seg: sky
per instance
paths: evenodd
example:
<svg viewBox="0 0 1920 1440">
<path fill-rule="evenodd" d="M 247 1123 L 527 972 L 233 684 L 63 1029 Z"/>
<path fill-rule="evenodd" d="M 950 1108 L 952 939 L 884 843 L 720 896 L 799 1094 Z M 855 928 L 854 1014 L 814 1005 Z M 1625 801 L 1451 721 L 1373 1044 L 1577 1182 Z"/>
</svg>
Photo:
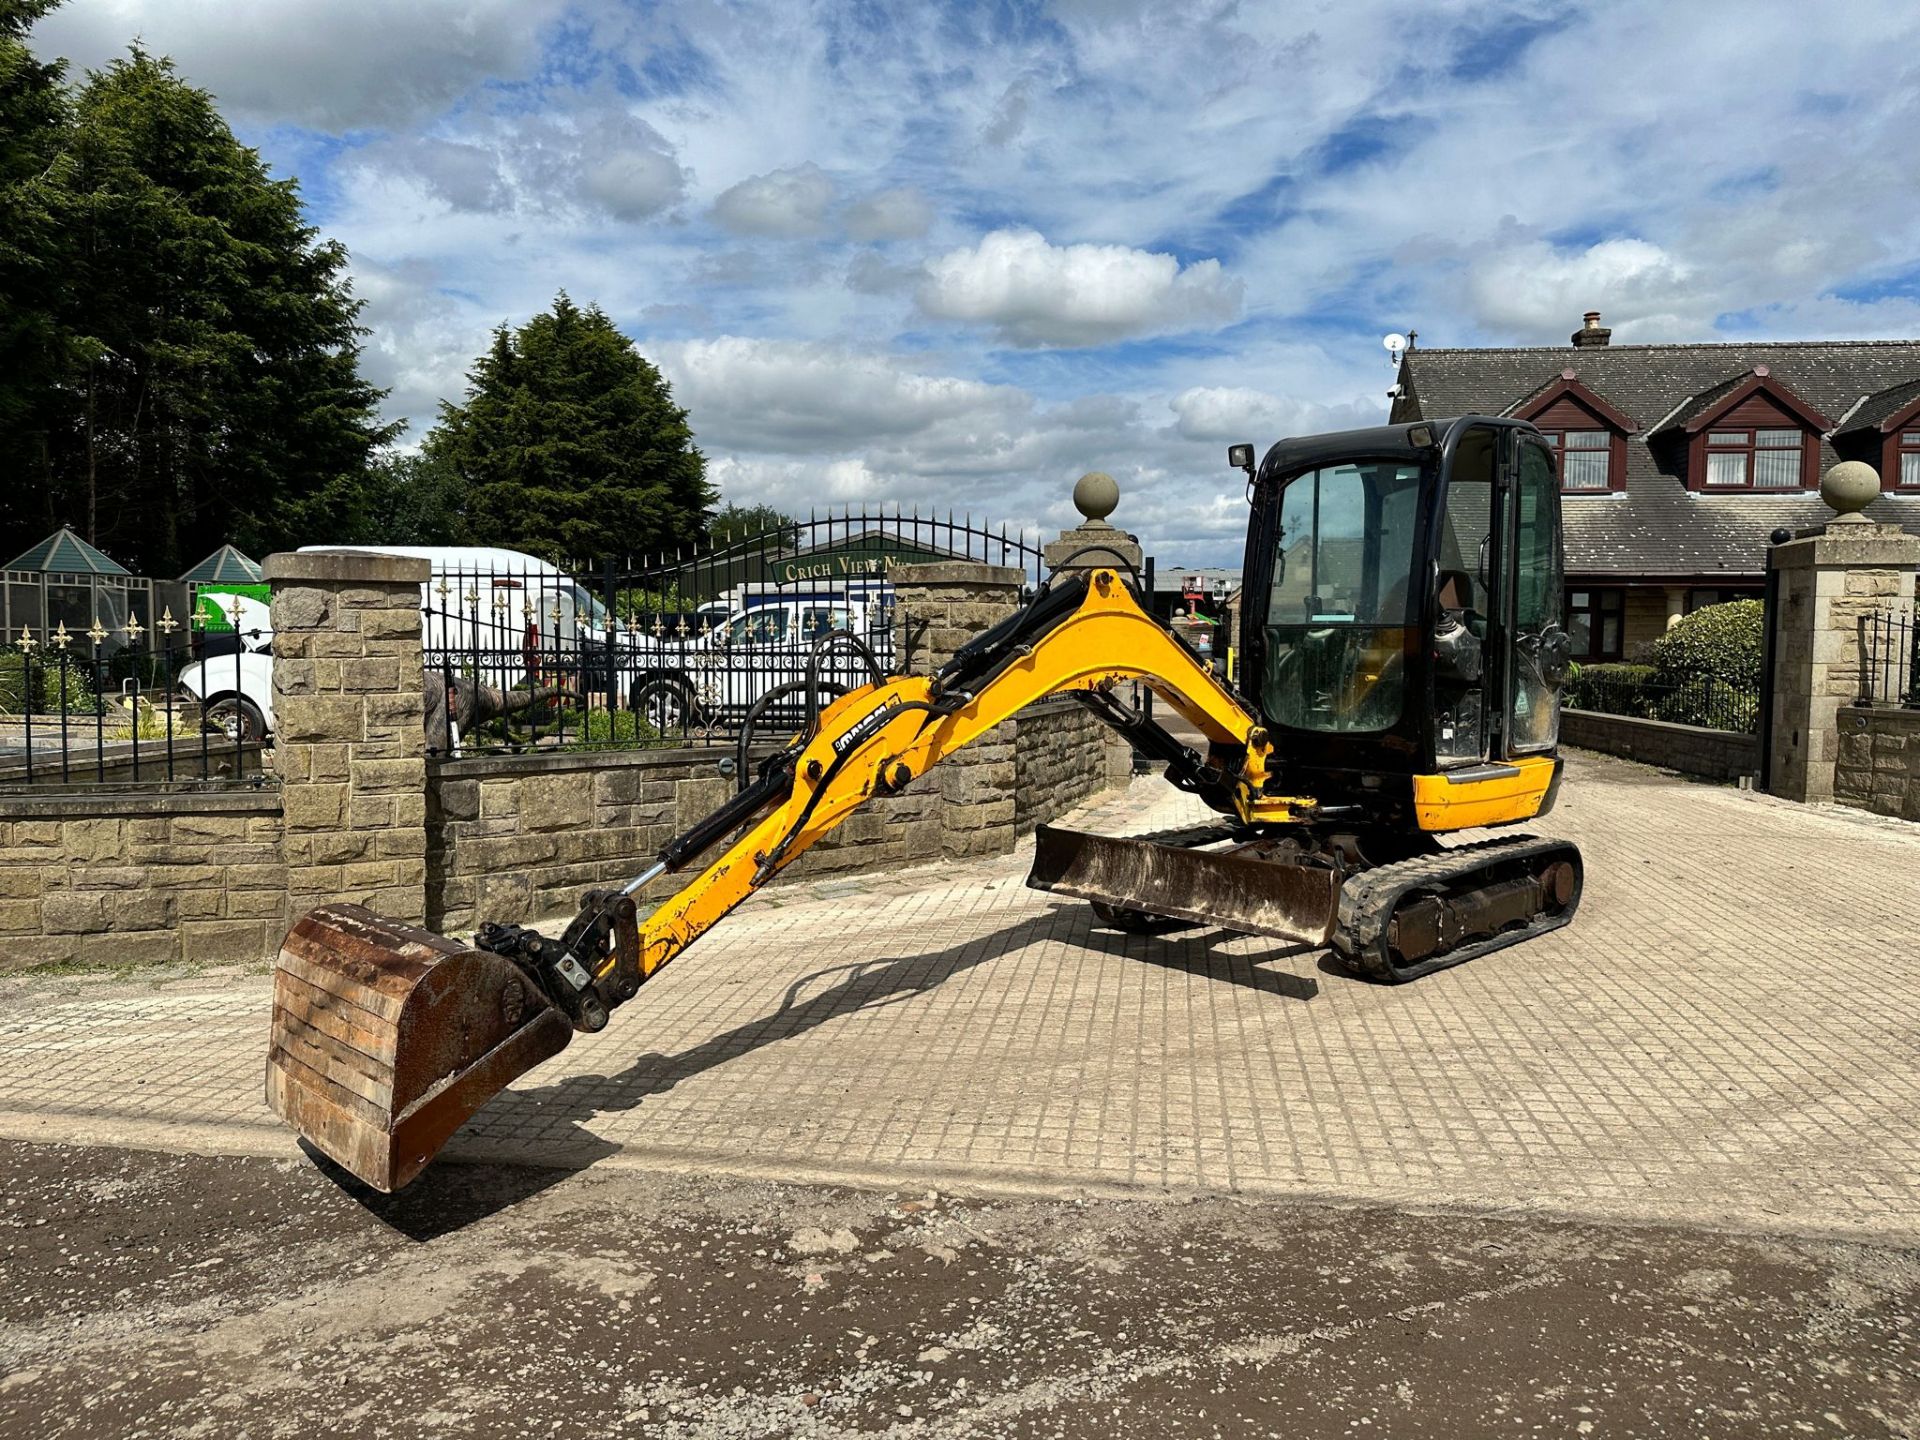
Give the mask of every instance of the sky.
<svg viewBox="0 0 1920 1440">
<path fill-rule="evenodd" d="M 1427 3 L 1071 0 L 1040 4 L 716 3 L 712 0 L 69 0 L 34 32 L 37 51 L 97 67 L 137 39 L 215 95 L 238 135 L 302 188 L 312 222 L 347 245 L 369 335 L 364 367 L 416 444 L 499 323 L 521 324 L 561 291 L 601 306 L 673 383 L 725 500 L 786 508 L 946 507 L 1050 536 L 1077 519 L 1068 494 L 1084 470 L 1108 470 L 1122 486 L 1115 518 L 1167 564 L 1236 563 L 1245 524 L 1244 483 L 1224 465 L 1227 444 L 1384 421 L 1393 371 L 1382 336 L 1417 329 L 1421 346 L 1564 344 L 1586 309 L 1601 309 L 1616 342 L 1920 337 L 1920 8 L 1908 0 Z"/>
</svg>

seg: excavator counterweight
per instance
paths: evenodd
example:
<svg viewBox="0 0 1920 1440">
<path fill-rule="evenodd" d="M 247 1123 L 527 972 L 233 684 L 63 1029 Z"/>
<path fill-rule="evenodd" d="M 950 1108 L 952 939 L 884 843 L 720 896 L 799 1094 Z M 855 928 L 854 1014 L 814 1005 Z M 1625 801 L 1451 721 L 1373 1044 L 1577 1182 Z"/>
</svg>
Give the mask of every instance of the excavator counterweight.
<svg viewBox="0 0 1920 1440">
<path fill-rule="evenodd" d="M 818 639 L 810 675 L 830 647 L 852 646 L 872 680 L 833 699 L 813 684 L 807 727 L 757 766 L 728 804 L 665 845 L 653 865 L 618 889 L 589 891 L 564 935 L 486 923 L 467 945 L 339 903 L 305 914 L 287 936 L 277 968 L 266 1098 L 311 1145 L 378 1190 L 403 1187 L 491 1096 L 584 1031 L 595 1031 L 652 976 L 866 802 L 895 792 L 1034 701 L 1072 696 L 1222 818 L 1216 824 L 1151 837 L 1107 838 L 1041 827 L 1029 885 L 1089 900 L 1106 922 L 1144 935 L 1187 922 L 1325 947 L 1353 973 L 1388 983 L 1412 979 L 1566 925 L 1578 907 L 1582 863 L 1572 845 L 1522 836 L 1443 846 L 1438 835 L 1532 820 L 1551 809 L 1559 781 L 1557 693 L 1567 674 L 1568 637 L 1560 626 L 1559 494 L 1550 450 L 1525 422 L 1473 417 L 1282 442 L 1270 450 L 1251 489 L 1240 673 L 1232 691 L 1155 617 L 1119 568 L 1057 573 L 1024 609 L 969 641 L 933 674 L 886 676 L 859 640 L 840 631 Z M 1191 748 L 1121 697 L 1137 683 L 1198 729 L 1205 752 Z M 644 885 L 703 861 L 705 866 L 644 918 L 635 905 Z"/>
</svg>

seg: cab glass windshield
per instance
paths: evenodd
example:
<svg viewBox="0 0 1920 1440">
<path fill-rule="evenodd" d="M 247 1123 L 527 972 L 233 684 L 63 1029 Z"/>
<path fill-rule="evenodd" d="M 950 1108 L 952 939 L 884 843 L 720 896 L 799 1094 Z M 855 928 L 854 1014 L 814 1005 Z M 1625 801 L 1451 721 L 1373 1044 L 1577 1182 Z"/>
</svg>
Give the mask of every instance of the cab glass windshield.
<svg viewBox="0 0 1920 1440">
<path fill-rule="evenodd" d="M 1372 732 L 1390 728 L 1402 715 L 1410 610 L 1410 579 L 1420 487 L 1420 466 L 1393 462 L 1359 462 L 1305 472 L 1289 481 L 1282 495 L 1265 634 L 1264 709 L 1276 724 L 1327 732 Z"/>
</svg>

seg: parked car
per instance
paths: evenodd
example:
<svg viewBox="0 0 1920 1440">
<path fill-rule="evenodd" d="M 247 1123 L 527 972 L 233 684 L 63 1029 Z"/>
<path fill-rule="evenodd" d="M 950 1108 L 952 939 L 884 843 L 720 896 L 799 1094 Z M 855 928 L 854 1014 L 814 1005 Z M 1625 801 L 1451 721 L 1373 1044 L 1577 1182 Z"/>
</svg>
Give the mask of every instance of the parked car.
<svg viewBox="0 0 1920 1440">
<path fill-rule="evenodd" d="M 210 635 L 205 638 L 202 658 L 184 667 L 175 681 L 177 689 L 200 706 L 204 721 L 231 739 L 250 742 L 263 740 L 273 732 L 271 632 L 253 629 L 225 635 Z"/>
<path fill-rule="evenodd" d="M 620 691 L 627 705 L 660 731 L 739 725 L 753 706 L 772 696 L 769 723 L 789 723 L 805 706 L 805 687 L 816 640 L 835 631 L 854 635 L 867 645 L 884 674 L 893 660 L 890 610 L 833 597 L 780 598 L 764 593 L 752 596 L 753 603 L 719 621 L 653 635 L 644 623 L 629 631 L 618 648 Z M 843 693 L 870 679 L 864 662 L 852 646 L 835 645 L 823 653 L 819 677 L 827 694 Z"/>
</svg>

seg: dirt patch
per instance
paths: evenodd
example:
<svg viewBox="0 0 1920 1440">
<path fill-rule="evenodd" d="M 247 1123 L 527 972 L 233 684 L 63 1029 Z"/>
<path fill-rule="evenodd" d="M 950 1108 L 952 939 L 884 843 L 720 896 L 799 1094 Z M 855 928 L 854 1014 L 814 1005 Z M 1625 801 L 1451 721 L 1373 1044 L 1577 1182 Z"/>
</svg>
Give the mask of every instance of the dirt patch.
<svg viewBox="0 0 1920 1440">
<path fill-rule="evenodd" d="M 1920 1256 L 1867 1246 L 1306 1206 L 1207 1201 L 963 1201 L 923 1191 L 888 1194 L 703 1179 L 440 1167 L 399 1198 L 357 1195 L 316 1165 L 0 1144 L 9 1179 L 0 1218 L 0 1434 L 11 1436 L 839 1436 L 1034 1436 L 1611 1434 L 1914 1435 L 1920 1420 Z"/>
</svg>

